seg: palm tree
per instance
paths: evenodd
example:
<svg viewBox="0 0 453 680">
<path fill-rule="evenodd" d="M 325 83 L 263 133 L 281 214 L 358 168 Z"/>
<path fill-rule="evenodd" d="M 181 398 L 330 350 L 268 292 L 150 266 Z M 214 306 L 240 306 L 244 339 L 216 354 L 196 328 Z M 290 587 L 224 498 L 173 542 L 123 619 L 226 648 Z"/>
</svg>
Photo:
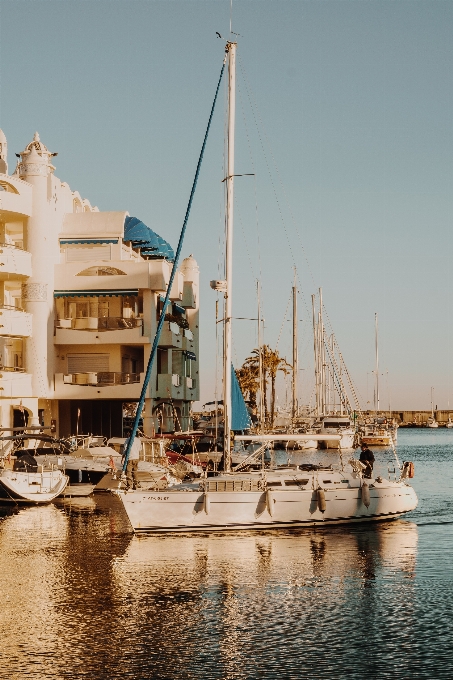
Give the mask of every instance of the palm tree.
<svg viewBox="0 0 453 680">
<path fill-rule="evenodd" d="M 278 350 L 271 350 L 268 347 L 269 351 L 267 360 L 268 364 L 268 370 L 271 382 L 271 427 L 274 427 L 275 407 L 275 384 L 278 371 L 280 371 L 285 375 L 289 374 L 292 369 L 292 367 L 284 358 L 279 356 Z"/>
<path fill-rule="evenodd" d="M 259 349 L 254 349 L 249 357 L 245 361 L 243 367 L 250 367 L 256 374 L 259 382 L 259 373 L 260 353 L 261 358 L 263 377 L 263 387 L 264 417 L 266 422 L 270 422 L 271 427 L 273 426 L 275 413 L 275 384 L 278 371 L 282 371 L 286 376 L 290 371 L 291 367 L 282 356 L 280 357 L 278 350 L 272 350 L 268 345 L 264 345 Z M 269 414 L 267 396 L 268 379 L 271 383 L 271 397 L 270 420 L 268 416 Z"/>
<path fill-rule="evenodd" d="M 256 408 L 256 395 L 259 388 L 259 373 L 258 368 L 253 365 L 246 365 L 245 362 L 243 366 L 235 371 L 241 391 L 248 400 L 252 408 Z"/>
</svg>

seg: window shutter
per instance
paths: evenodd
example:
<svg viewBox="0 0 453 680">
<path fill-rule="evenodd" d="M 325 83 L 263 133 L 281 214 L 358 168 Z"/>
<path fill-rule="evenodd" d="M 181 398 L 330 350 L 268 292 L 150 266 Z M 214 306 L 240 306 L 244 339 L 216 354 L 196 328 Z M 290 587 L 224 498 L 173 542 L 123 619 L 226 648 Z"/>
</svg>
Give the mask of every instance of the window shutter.
<svg viewBox="0 0 453 680">
<path fill-rule="evenodd" d="M 99 260 L 111 260 L 111 248 L 110 244 L 85 247 L 66 247 L 66 261 L 69 262 Z"/>
<path fill-rule="evenodd" d="M 109 354 L 103 354 L 92 353 L 88 354 L 67 354 L 68 362 L 68 373 L 70 374 L 74 373 L 101 372 L 109 372 Z"/>
</svg>

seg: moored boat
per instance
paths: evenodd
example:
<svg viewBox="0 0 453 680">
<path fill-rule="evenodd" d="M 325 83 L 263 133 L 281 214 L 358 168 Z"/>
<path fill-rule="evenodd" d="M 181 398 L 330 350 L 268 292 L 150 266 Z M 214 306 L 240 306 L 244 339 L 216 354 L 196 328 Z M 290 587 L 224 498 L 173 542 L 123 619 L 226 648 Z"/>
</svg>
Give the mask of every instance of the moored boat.
<svg viewBox="0 0 453 680">
<path fill-rule="evenodd" d="M 417 500 L 415 492 L 405 479 L 410 474 L 408 465 L 403 466 L 399 479 L 391 480 L 378 476 L 372 479 L 365 479 L 362 473 L 363 465 L 353 458 L 346 466 L 309 464 L 280 466 L 272 469 L 257 465 L 260 469 L 240 470 L 159 491 L 117 491 L 134 532 L 162 532 L 253 529 L 298 527 L 394 519 L 416 508 Z"/>
<path fill-rule="evenodd" d="M 236 43 L 227 41 L 226 52 L 229 73 L 228 126 L 228 165 L 226 175 L 226 281 L 211 281 L 211 287 L 225 293 L 224 319 L 223 386 L 224 427 L 223 442 L 225 470 L 223 474 L 176 486 L 158 489 L 115 490 L 122 503 L 134 532 L 161 532 L 282 528 L 395 519 L 417 507 L 417 498 L 414 490 L 406 481 L 413 473 L 413 464 L 395 465 L 399 472 L 398 478 L 392 479 L 379 476 L 367 480 L 363 474 L 365 466 L 353 457 L 347 464 L 343 461 L 342 449 L 353 447 L 355 431 L 348 416 L 335 416 L 335 426 L 328 420 L 323 422 L 323 432 L 317 435 L 272 434 L 236 436 L 232 441 L 232 349 L 231 321 L 232 316 L 233 181 L 234 177 L 235 77 Z M 321 440 L 334 447 L 327 452 L 336 462 L 327 463 L 275 466 L 272 457 L 266 462 L 266 452 L 274 441 L 295 440 Z M 243 455 L 240 464 L 231 470 L 232 454 L 236 443 L 257 443 L 258 447 L 249 455 Z M 152 362 L 177 262 L 176 256 L 146 374 L 151 376 Z M 136 414 L 129 450 L 136 431 L 147 387 L 145 380 Z M 181 250 L 187 216 L 176 252 Z"/>
<path fill-rule="evenodd" d="M 373 419 L 368 419 L 361 427 L 360 441 L 370 446 L 383 446 L 388 447 L 396 444 L 397 438 L 397 424 L 393 421 L 389 421 L 387 418 L 377 417 Z"/>
<path fill-rule="evenodd" d="M 68 477 L 59 469 L 52 466 L 48 467 L 40 466 L 33 461 L 25 461 L 24 456 L 13 461 L 2 460 L 3 466 L 0 470 L 0 502 L 45 504 L 50 502 L 63 492 L 69 481 Z"/>
<path fill-rule="evenodd" d="M 338 442 L 336 442 L 327 438 L 320 439 L 320 446 L 326 448 L 354 449 L 355 440 L 355 430 L 351 423 L 351 420 L 349 416 L 324 416 L 321 423 L 320 434 L 332 435 L 339 434 L 340 438 Z"/>
</svg>

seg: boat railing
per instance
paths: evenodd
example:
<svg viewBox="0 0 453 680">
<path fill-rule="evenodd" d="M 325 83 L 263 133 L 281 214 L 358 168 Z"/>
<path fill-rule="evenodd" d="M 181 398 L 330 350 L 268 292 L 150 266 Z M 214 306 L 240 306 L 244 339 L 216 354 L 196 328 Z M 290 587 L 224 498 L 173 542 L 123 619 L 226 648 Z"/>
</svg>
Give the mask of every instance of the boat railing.
<svg viewBox="0 0 453 680">
<path fill-rule="evenodd" d="M 265 451 L 269 448 L 269 442 L 265 442 L 255 450 L 240 463 L 233 468 L 233 471 L 236 472 L 253 463 L 257 461 L 260 457 L 264 455 Z"/>
<path fill-rule="evenodd" d="M 387 467 L 388 479 L 392 481 L 396 481 L 400 473 L 400 471 L 397 467 L 394 462 L 390 462 Z"/>
</svg>

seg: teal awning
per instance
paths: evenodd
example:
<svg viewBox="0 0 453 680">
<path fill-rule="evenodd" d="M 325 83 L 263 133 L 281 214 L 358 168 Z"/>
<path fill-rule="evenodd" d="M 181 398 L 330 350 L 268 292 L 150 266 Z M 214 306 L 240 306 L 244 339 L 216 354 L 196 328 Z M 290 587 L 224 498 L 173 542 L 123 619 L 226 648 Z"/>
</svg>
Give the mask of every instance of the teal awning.
<svg viewBox="0 0 453 680">
<path fill-rule="evenodd" d="M 54 290 L 54 298 L 67 297 L 84 297 L 129 296 L 137 296 L 139 291 L 136 289 L 125 289 L 115 290 L 109 289 L 111 290 Z"/>
<path fill-rule="evenodd" d="M 123 240 L 131 243 L 136 248 L 140 249 L 141 254 L 148 257 L 159 258 L 164 258 L 170 261 L 174 260 L 175 256 L 174 252 L 169 243 L 157 234 L 136 217 L 127 216 L 125 220 Z"/>
</svg>

